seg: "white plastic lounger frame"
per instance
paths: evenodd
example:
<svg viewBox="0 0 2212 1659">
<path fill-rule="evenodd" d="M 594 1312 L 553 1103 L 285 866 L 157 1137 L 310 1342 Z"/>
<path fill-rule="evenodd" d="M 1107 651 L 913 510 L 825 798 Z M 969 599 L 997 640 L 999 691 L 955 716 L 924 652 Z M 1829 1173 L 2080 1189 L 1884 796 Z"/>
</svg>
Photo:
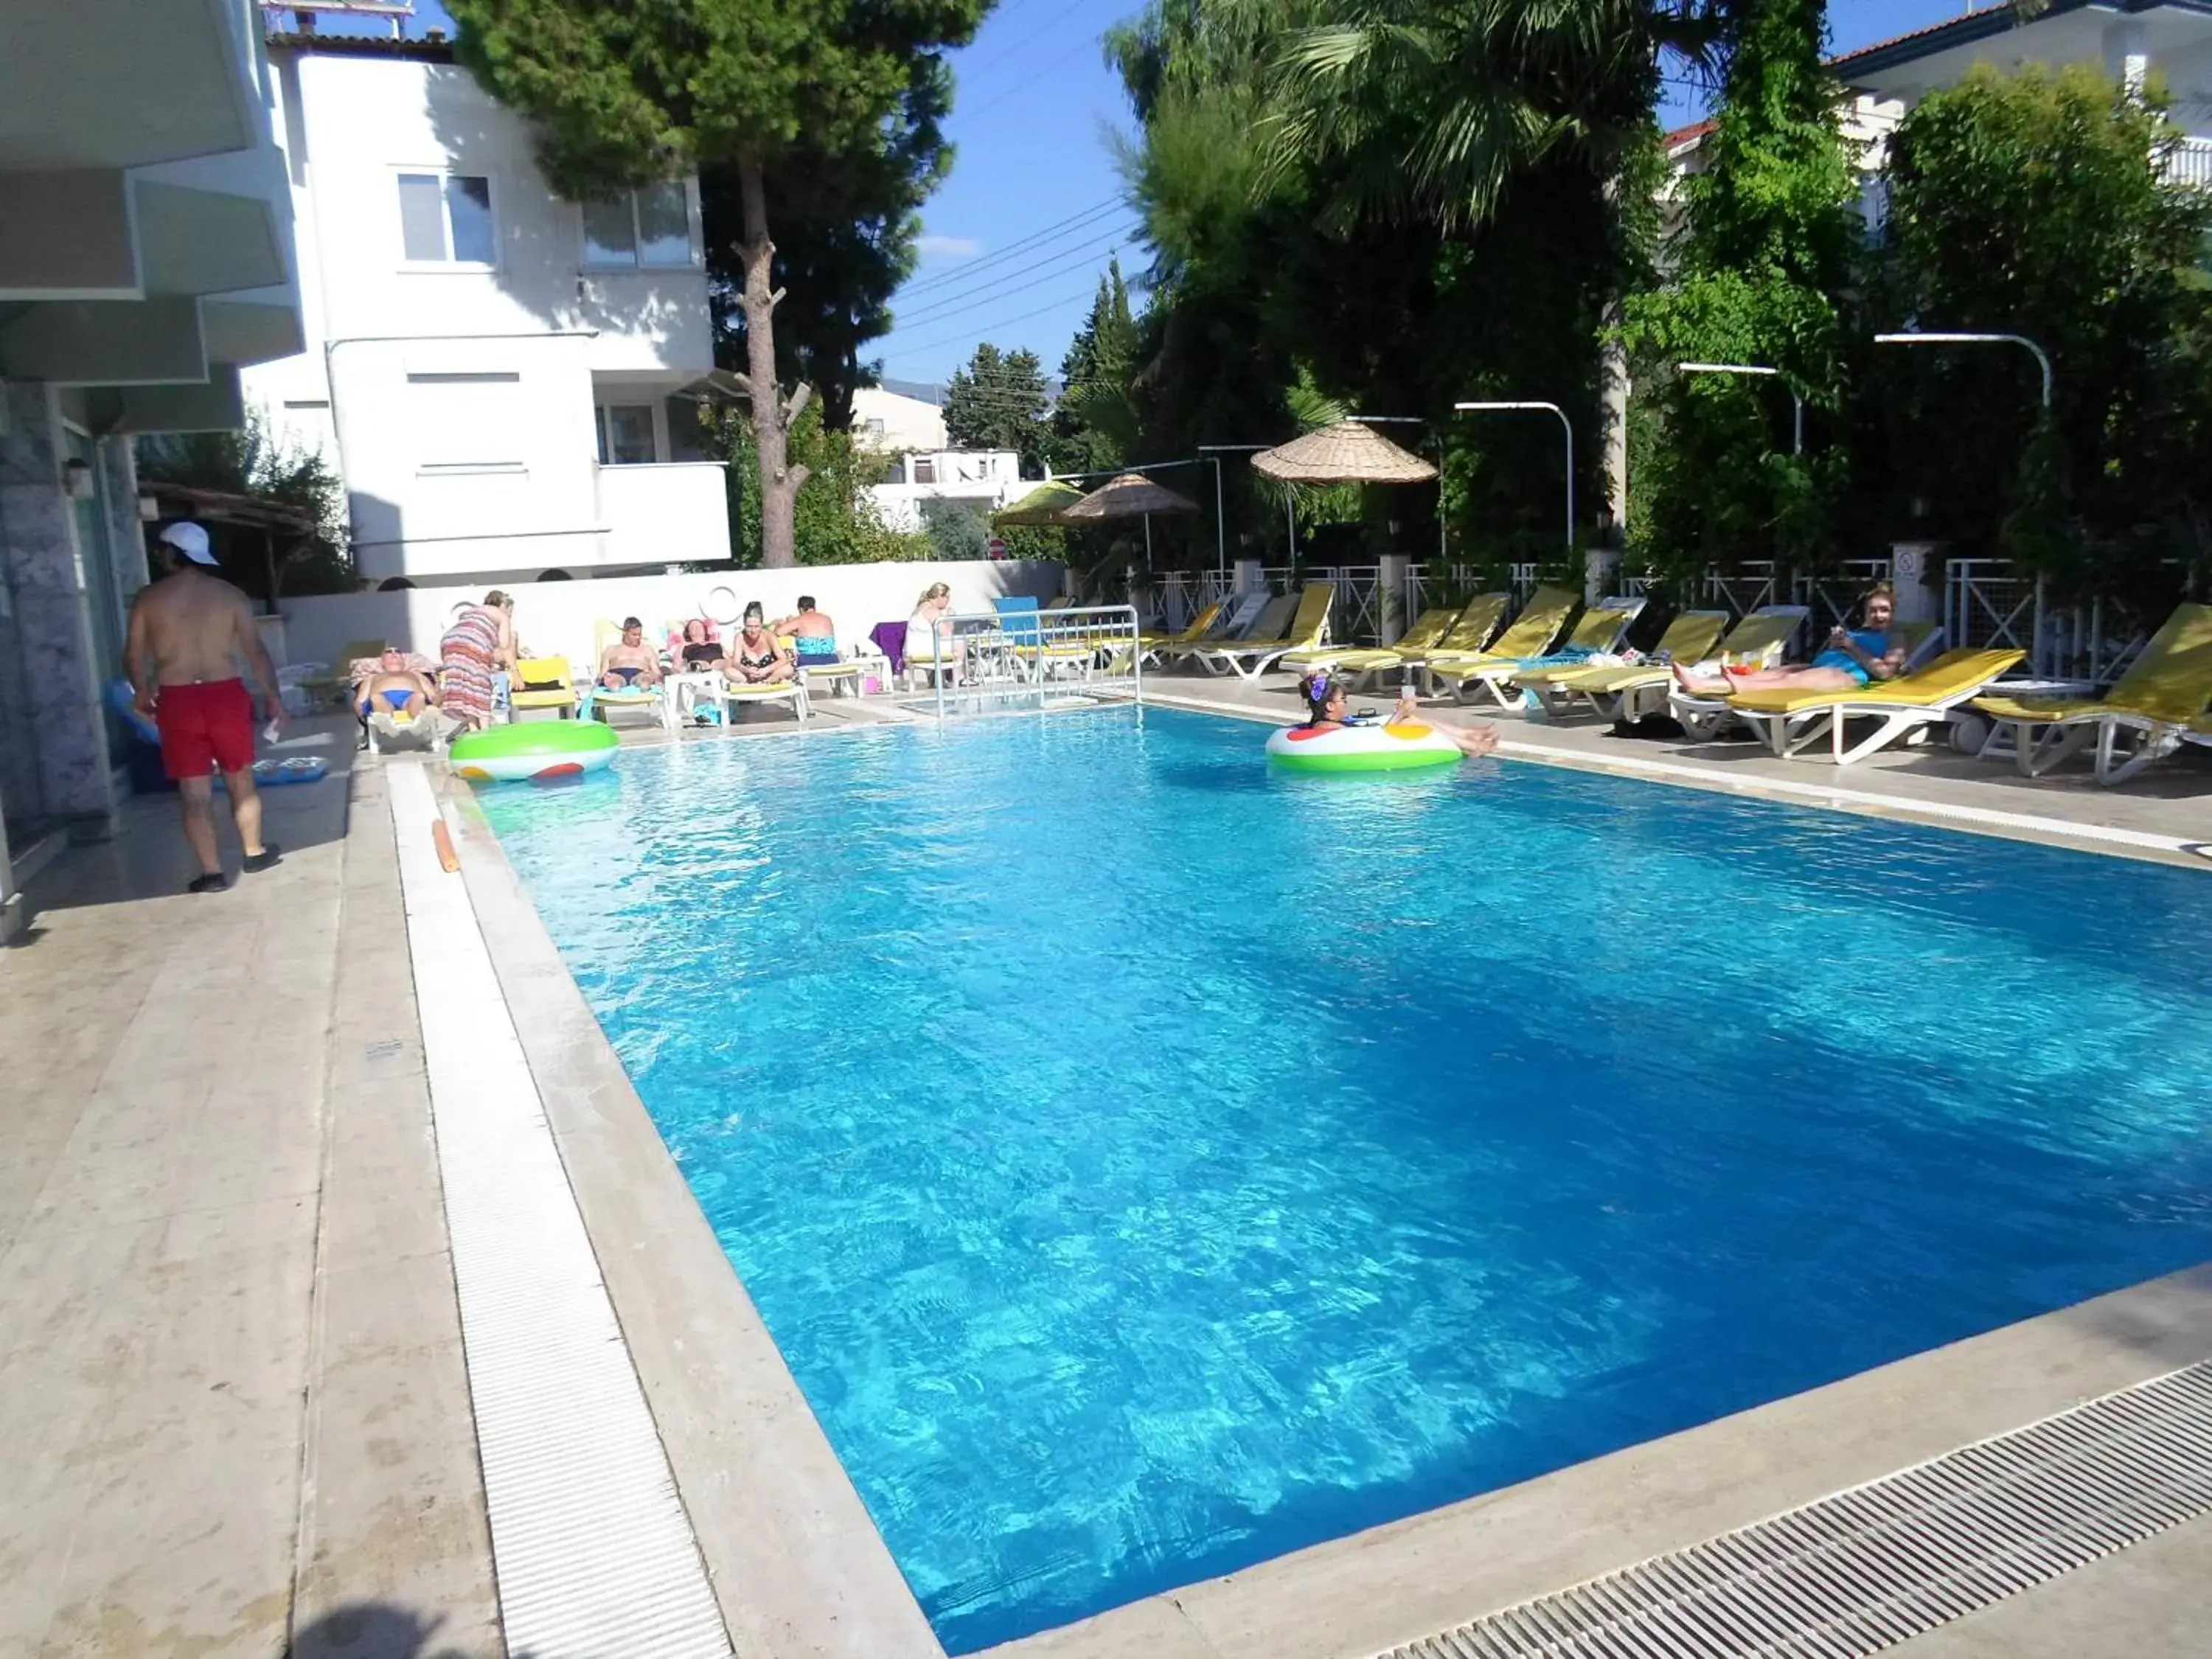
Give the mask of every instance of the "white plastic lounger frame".
<svg viewBox="0 0 2212 1659">
<path fill-rule="evenodd" d="M 1935 703 L 1886 703 L 1874 700 L 1789 711 L 1733 708 L 1729 711 L 1752 731 L 1771 751 L 1782 759 L 1797 757 L 1825 736 L 1830 738 L 1832 761 L 1838 766 L 1850 765 L 1902 738 L 1910 743 L 1925 736 L 1929 727 L 1948 725 L 1952 710 L 1989 691 L 1987 684 L 1970 686 Z M 1855 744 L 1847 742 L 1848 722 L 1854 718 L 1878 720 L 1876 731 Z"/>
<path fill-rule="evenodd" d="M 1739 723 L 1741 713 L 1727 697 L 1695 696 L 1677 688 L 1671 690 L 1668 701 L 1668 710 L 1684 728 L 1686 737 L 1693 741 L 1712 741 L 1723 734 L 1731 725 Z M 1940 626 L 1932 628 L 1909 655 L 1899 672 L 1908 675 L 1932 660 L 1942 651 L 1946 631 Z M 1810 613 L 1807 606 L 1770 606 L 1753 614 L 1778 615 L 1795 611 L 1802 617 Z"/>
<path fill-rule="evenodd" d="M 1525 666 L 1518 661 L 1508 661 L 1483 667 L 1458 679 L 1455 690 L 1455 702 L 1467 702 L 1470 688 L 1480 685 L 1500 708 L 1517 708 L 1522 701 L 1518 694 L 1508 696 L 1506 688 L 1512 685 Z M 1649 603 L 1644 597 L 1617 596 L 1603 599 L 1591 610 L 1619 618 L 1608 639 L 1592 649 L 1608 653 L 1617 651 L 1632 624 Z"/>
<path fill-rule="evenodd" d="M 2093 744 L 2097 781 L 2106 787 L 2124 783 L 2153 764 L 2176 753 L 2185 742 L 2212 745 L 2212 733 L 2166 723 L 2132 711 L 2098 709 L 2047 722 L 2038 722 L 2014 716 L 1996 717 L 1997 724 L 2013 729 L 2013 747 L 2017 769 L 2027 777 L 2040 777 Z"/>
</svg>

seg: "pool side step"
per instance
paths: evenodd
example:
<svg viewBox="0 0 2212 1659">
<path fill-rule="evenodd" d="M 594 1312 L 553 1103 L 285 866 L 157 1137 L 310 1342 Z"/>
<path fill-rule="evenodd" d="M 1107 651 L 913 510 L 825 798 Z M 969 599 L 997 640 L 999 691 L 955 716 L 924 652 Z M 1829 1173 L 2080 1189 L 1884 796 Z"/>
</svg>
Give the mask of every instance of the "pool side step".
<svg viewBox="0 0 2212 1659">
<path fill-rule="evenodd" d="M 1379 1659 L 1624 1659 L 1629 1655 L 1702 1659 L 1756 1654 L 1833 1659 L 1877 1653 L 2212 1510 L 2212 1361 L 2203 1361 L 1747 1527 L 1387 1651 Z"/>
</svg>

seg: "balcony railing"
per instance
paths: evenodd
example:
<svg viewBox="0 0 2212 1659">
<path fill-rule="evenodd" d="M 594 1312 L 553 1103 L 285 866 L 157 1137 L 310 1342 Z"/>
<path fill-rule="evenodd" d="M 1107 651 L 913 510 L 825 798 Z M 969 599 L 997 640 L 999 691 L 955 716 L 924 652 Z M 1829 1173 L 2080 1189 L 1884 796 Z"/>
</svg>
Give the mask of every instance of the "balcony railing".
<svg viewBox="0 0 2212 1659">
<path fill-rule="evenodd" d="M 2165 170 L 2169 179 L 2202 190 L 2212 191 L 2212 138 L 2191 137 L 2181 139 L 2165 158 Z"/>
</svg>

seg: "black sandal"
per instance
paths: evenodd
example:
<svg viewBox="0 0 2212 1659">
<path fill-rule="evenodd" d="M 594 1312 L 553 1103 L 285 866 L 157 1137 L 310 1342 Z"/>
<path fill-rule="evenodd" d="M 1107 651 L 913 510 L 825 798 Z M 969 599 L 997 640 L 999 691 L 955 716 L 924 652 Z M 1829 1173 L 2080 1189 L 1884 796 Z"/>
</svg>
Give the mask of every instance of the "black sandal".
<svg viewBox="0 0 2212 1659">
<path fill-rule="evenodd" d="M 202 874 L 188 884 L 187 892 L 195 895 L 226 890 L 228 884 L 228 877 L 221 872 Z"/>
<path fill-rule="evenodd" d="M 280 861 L 281 847 L 271 841 L 264 843 L 264 850 L 259 854 L 248 856 L 243 860 L 242 869 L 248 872 L 258 872 L 274 866 Z"/>
</svg>

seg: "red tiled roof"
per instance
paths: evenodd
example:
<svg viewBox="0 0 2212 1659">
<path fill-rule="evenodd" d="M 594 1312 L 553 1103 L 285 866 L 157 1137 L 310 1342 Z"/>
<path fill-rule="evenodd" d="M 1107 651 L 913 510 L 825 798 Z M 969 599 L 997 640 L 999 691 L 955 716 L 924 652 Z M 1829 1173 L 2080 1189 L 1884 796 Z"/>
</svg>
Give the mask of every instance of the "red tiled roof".
<svg viewBox="0 0 2212 1659">
<path fill-rule="evenodd" d="M 1694 143 L 1717 129 L 1717 122 L 1715 118 L 1708 118 L 1666 132 L 1662 142 L 1669 152 Z"/>
<path fill-rule="evenodd" d="M 1829 61 L 1832 65 L 1841 66 L 1863 55 L 1887 51 L 1898 46 L 1949 31 L 1972 21 L 1978 21 L 1996 13 L 2016 11 L 2013 0 L 2000 0 L 1996 4 L 1973 9 L 1923 27 L 1868 44 L 1833 57 Z"/>
</svg>

